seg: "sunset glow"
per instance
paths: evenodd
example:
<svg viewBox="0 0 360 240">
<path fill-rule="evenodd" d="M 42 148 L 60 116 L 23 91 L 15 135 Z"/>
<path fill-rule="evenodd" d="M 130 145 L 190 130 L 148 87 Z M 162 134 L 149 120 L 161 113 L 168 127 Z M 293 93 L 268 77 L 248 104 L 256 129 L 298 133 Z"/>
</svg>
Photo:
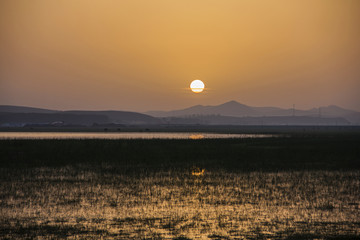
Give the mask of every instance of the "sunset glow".
<svg viewBox="0 0 360 240">
<path fill-rule="evenodd" d="M 140 111 L 180 109 L 194 105 L 212 105 L 234 100 L 250 106 L 272 106 L 288 108 L 295 104 L 298 109 L 309 109 L 321 106 L 336 105 L 360 111 L 360 70 L 359 66 L 360 56 L 359 42 L 360 0 L 329 0 L 307 1 L 300 0 L 258 1 L 248 0 L 210 1 L 206 0 L 190 1 L 139 0 L 135 1 L 93 1 L 3 0 L 0 5 L 0 103 L 7 105 L 22 105 L 60 110 L 81 109 L 106 109 Z M 192 91 L 183 91 L 188 85 L 189 79 L 206 79 L 205 84 L 212 89 L 196 98 Z"/>
<path fill-rule="evenodd" d="M 195 93 L 199 93 L 203 92 L 203 91 L 205 87 L 204 83 L 200 80 L 195 80 L 191 82 L 190 86 L 191 90 Z"/>
<path fill-rule="evenodd" d="M 0 0 L 0 239 L 172 239 L 176 240 L 215 239 L 360 239 L 360 0 L 73 0 Z"/>
</svg>

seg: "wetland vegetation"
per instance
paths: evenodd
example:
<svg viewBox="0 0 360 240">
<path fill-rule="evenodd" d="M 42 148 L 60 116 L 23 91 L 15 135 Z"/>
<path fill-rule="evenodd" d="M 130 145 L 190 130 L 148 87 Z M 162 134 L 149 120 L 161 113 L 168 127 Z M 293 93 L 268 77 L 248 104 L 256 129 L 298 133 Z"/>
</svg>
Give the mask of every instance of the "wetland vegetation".
<svg viewBox="0 0 360 240">
<path fill-rule="evenodd" d="M 360 135 L 349 133 L 333 133 L 329 134 L 297 135 L 272 138 L 172 140 L 159 139 L 99 140 L 94 139 L 80 140 L 0 140 L 0 238 L 9 239 L 37 238 L 46 239 L 74 239 L 78 238 L 103 239 L 360 239 L 360 233 Z"/>
</svg>

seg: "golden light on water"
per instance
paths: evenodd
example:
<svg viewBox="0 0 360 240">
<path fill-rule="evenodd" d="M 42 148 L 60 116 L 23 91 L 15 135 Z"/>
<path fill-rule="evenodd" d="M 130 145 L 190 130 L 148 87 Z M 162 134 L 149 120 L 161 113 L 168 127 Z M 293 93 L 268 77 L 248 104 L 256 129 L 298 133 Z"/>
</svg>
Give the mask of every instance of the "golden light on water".
<svg viewBox="0 0 360 240">
<path fill-rule="evenodd" d="M 205 84 L 200 80 L 195 80 L 191 82 L 190 86 L 191 90 L 195 93 L 199 93 L 203 92 L 204 88 L 205 88 Z"/>
<path fill-rule="evenodd" d="M 204 135 L 202 134 L 193 134 L 189 136 L 189 139 L 196 140 L 205 138 L 204 137 Z"/>
<path fill-rule="evenodd" d="M 195 176 L 203 176 L 205 172 L 205 169 L 201 168 L 195 168 L 194 170 L 193 168 L 192 175 Z"/>
<path fill-rule="evenodd" d="M 206 169 L 196 166 L 185 170 L 146 172 L 139 174 L 124 174 L 115 170 L 119 165 L 105 162 L 101 169 L 86 169 L 70 166 L 55 168 L 44 167 L 23 169 L 20 174 L 18 169 L 9 169 L 0 192 L 4 197 L 0 206 L 2 230 L 0 238 L 22 239 L 25 234 L 44 239 L 63 238 L 65 231 L 69 231 L 74 238 L 85 239 L 89 238 L 100 239 L 212 239 L 219 235 L 224 239 L 289 239 L 295 235 L 297 239 L 308 239 L 313 236 L 324 239 L 328 236 L 338 236 L 342 239 L 353 239 L 357 238 L 359 217 L 358 210 L 358 188 L 359 171 L 293 171 L 271 172 L 254 171 L 250 172 L 231 172 Z M 309 235 L 309 229 L 313 230 L 318 235 Z M 13 182 L 14 177 L 20 179 Z M 40 193 L 37 189 L 43 189 Z"/>
</svg>

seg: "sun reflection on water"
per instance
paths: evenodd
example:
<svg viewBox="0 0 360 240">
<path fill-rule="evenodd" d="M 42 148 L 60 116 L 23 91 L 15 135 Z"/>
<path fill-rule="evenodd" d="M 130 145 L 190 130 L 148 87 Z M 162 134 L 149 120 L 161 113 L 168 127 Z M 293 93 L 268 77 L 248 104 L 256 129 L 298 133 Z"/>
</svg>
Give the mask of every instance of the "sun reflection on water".
<svg viewBox="0 0 360 240">
<path fill-rule="evenodd" d="M 205 169 L 196 167 L 196 169 L 195 167 L 192 171 L 192 175 L 195 176 L 203 176 L 205 173 Z"/>
<path fill-rule="evenodd" d="M 189 136 L 189 139 L 196 140 L 200 139 L 204 139 L 204 135 L 202 134 L 193 134 Z"/>
</svg>

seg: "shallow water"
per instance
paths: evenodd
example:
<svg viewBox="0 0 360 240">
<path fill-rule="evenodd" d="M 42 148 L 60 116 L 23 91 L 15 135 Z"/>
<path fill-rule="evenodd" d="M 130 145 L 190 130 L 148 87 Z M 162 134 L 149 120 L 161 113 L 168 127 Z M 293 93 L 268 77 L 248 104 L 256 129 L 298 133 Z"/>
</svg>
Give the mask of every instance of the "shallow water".
<svg viewBox="0 0 360 240">
<path fill-rule="evenodd" d="M 359 172 L 346 172 L 328 171 L 265 173 L 261 172 L 243 173 L 229 173 L 221 171 L 211 171 L 203 170 L 203 174 L 193 175 L 193 168 L 186 171 L 150 172 L 132 175 L 124 175 L 112 170 L 114 166 L 103 166 L 101 171 L 89 168 L 36 168 L 19 171 L 15 170 L 0 171 L 3 181 L 0 193 L 2 197 L 0 201 L 0 238 L 22 239 L 27 238 L 58 239 L 273 239 L 358 239 L 360 224 L 359 211 L 358 186 Z"/>
<path fill-rule="evenodd" d="M 291 137 L 272 139 L 241 139 L 206 141 L 191 140 L 177 141 L 160 140 L 140 141 L 65 140 L 61 141 L 44 140 L 14 141 L 0 140 L 0 239 L 191 239 L 268 239 L 275 240 L 332 239 L 360 239 L 360 173 L 358 143 L 358 137 L 351 138 L 339 134 L 335 137 Z M 202 137 L 195 134 L 195 139 Z"/>
<path fill-rule="evenodd" d="M 215 139 L 238 138 L 260 138 L 273 137 L 276 135 L 270 134 L 231 134 L 209 133 L 205 133 L 199 132 L 195 133 L 161 132 L 145 132 L 109 133 L 87 132 L 0 132 L 0 139 L 190 139 L 194 140 L 201 139 Z"/>
</svg>

